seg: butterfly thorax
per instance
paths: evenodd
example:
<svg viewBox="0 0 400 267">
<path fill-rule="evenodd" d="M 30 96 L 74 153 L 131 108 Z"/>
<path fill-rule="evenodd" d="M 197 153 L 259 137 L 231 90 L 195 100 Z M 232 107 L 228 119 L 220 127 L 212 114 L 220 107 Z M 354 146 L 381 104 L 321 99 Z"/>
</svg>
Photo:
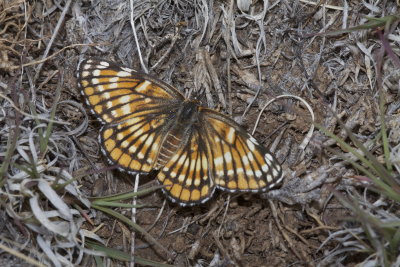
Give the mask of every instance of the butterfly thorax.
<svg viewBox="0 0 400 267">
<path fill-rule="evenodd" d="M 170 128 L 166 133 L 160 149 L 157 162 L 155 166 L 156 169 L 159 169 L 165 165 L 168 160 L 179 150 L 180 146 L 186 143 L 186 141 L 190 136 L 193 131 L 193 127 L 197 127 L 200 122 L 199 119 L 199 106 L 196 101 L 191 101 L 187 100 L 182 103 L 177 111 L 169 118 L 170 122 Z"/>
</svg>

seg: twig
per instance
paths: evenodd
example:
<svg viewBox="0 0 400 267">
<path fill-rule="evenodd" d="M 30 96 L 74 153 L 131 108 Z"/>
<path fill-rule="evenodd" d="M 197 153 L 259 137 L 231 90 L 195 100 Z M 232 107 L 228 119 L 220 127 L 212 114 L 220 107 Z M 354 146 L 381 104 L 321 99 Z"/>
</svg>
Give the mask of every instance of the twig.
<svg viewBox="0 0 400 267">
<path fill-rule="evenodd" d="M 30 264 L 34 265 L 35 266 L 45 267 L 47 266 L 39 262 L 34 259 L 27 256 L 20 252 L 10 248 L 0 243 L 0 249 L 1 249 L 6 252 L 10 253 L 10 254 L 23 260 Z"/>
<path fill-rule="evenodd" d="M 72 2 L 72 0 L 68 0 L 68 2 L 66 3 L 62 13 L 61 14 L 53 33 L 53 34 L 50 40 L 42 57 L 42 60 L 47 57 L 47 55 L 49 52 L 56 37 L 57 36 L 66 15 L 69 10 L 70 5 Z M 40 63 L 38 67 L 36 69 L 36 73 L 34 77 L 33 83 L 35 83 L 35 82 L 39 76 L 42 68 L 43 67 L 43 63 Z"/>
<path fill-rule="evenodd" d="M 22 64 L 22 67 L 27 67 L 28 66 L 39 64 L 41 64 L 46 61 L 54 57 L 62 52 L 67 49 L 82 46 L 93 46 L 100 45 L 103 43 L 97 43 L 93 44 L 74 44 L 67 46 L 63 48 L 51 55 L 47 57 L 40 60 L 34 61 L 32 61 L 28 63 Z M 21 68 L 21 66 L 10 66 L 9 69 L 12 70 L 18 69 Z"/>
<path fill-rule="evenodd" d="M 66 125 L 72 125 L 68 122 L 66 122 L 58 121 L 46 118 L 39 115 L 37 116 L 32 115 L 25 112 L 18 108 L 11 99 L 4 95 L 0 93 L 0 98 L 2 98 L 8 101 L 12 106 L 16 110 L 23 115 L 30 118 L 35 119 L 43 120 L 49 122 Z"/>
<path fill-rule="evenodd" d="M 132 267 L 136 266 L 135 265 L 134 257 L 135 249 L 135 243 L 136 231 L 132 231 L 131 234 L 131 255 L 132 259 L 129 265 Z M 137 200 L 137 196 L 135 196 L 134 195 L 132 204 L 136 207 L 131 208 L 132 214 L 132 216 L 131 216 L 133 223 L 137 224 L 136 223 L 136 216 L 137 208 L 136 210 Z M 138 173 L 135 178 L 134 190 L 135 194 L 138 190 L 139 183 L 139 179 L 140 175 Z"/>
<path fill-rule="evenodd" d="M 143 61 L 143 60 L 140 48 L 139 42 L 137 36 L 134 19 L 133 16 L 133 0 L 130 0 L 130 7 L 131 11 L 130 16 L 130 21 L 134 36 L 136 45 L 137 47 L 138 54 L 142 68 L 145 73 L 148 73 L 148 70 L 145 65 Z"/>
<path fill-rule="evenodd" d="M 314 123 L 315 117 L 313 111 L 310 105 L 302 98 L 297 96 L 291 95 L 282 95 L 272 99 L 266 103 L 260 112 L 258 116 L 254 127 L 252 133 L 254 136 L 255 131 L 260 120 L 262 114 L 268 105 L 280 98 L 294 98 L 300 100 L 306 106 L 309 111 L 311 115 L 312 120 Z M 311 139 L 314 129 L 314 124 L 312 124 L 306 136 L 303 140 L 299 147 L 303 151 Z"/>
<path fill-rule="evenodd" d="M 306 0 L 299 0 L 300 2 L 304 2 L 303 3 L 312 5 L 317 6 L 322 6 L 329 9 L 338 10 L 343 11 L 344 9 L 343 7 L 335 6 L 326 4 L 322 4 Z"/>
</svg>

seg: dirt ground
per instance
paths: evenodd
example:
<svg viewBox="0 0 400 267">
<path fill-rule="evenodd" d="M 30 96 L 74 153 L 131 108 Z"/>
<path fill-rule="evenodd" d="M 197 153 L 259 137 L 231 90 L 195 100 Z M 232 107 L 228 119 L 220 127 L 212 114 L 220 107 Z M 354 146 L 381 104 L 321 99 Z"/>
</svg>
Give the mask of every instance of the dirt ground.
<svg viewBox="0 0 400 267">
<path fill-rule="evenodd" d="M 0 160 L 6 160 L 7 140 L 12 133 L 6 125 L 21 125 L 20 136 L 30 140 L 28 129 L 36 128 L 35 120 L 25 114 L 51 114 L 58 100 L 53 119 L 71 124 L 54 124 L 52 138 L 46 151 L 35 158 L 29 141 L 15 142 L 21 146 L 9 162 L 24 166 L 25 162 L 47 165 L 43 174 L 53 168 L 52 173 L 65 171 L 75 178 L 74 185 L 80 200 L 95 196 L 103 196 L 134 189 L 134 176 L 109 168 L 100 151 L 97 137 L 101 124 L 88 112 L 77 86 L 76 71 L 79 60 L 90 57 L 107 59 L 138 70 L 145 66 L 150 74 L 173 85 L 186 95 L 233 118 L 251 133 L 256 125 L 254 136 L 278 158 L 285 171 L 284 185 L 277 190 L 261 194 L 230 194 L 219 191 L 205 204 L 193 207 L 181 207 L 168 201 L 160 190 L 137 199 L 146 206 L 137 209 L 136 223 L 147 231 L 164 249 L 153 245 L 141 234 L 134 234 L 126 224 L 99 211 L 80 206 L 92 221 L 84 220 L 77 222 L 76 239 L 84 237 L 79 228 L 94 232 L 108 247 L 130 253 L 141 258 L 178 266 L 353 266 L 364 261 L 371 254 L 346 242 L 353 242 L 351 234 L 339 231 L 355 227 L 351 218 L 355 215 L 332 195 L 335 190 L 346 196 L 363 192 L 360 173 L 335 153 L 351 156 L 348 150 L 316 128 L 306 137 L 313 125 L 313 120 L 355 146 L 338 122 L 337 115 L 347 128 L 382 161 L 383 147 L 373 142 L 379 131 L 379 90 L 385 90 L 386 117 L 391 145 L 396 146 L 400 138 L 396 133 L 400 128 L 399 80 L 400 74 L 387 55 L 382 56 L 382 43 L 377 30 L 373 29 L 328 35 L 323 34 L 368 23 L 365 16 L 379 17 L 398 13 L 399 5 L 396 1 L 381 1 L 377 5 L 360 1 L 260 1 L 256 0 L 220 1 L 124 1 L 118 0 L 96 1 L 44 1 L 0 0 L 0 101 L 3 105 L 0 117 Z M 2 190 L 22 197 L 3 197 L 3 236 L 30 249 L 21 252 L 43 263 L 56 265 L 37 236 L 42 234 L 50 250 L 66 259 L 61 265 L 97 265 L 92 255 L 74 247 L 63 248 L 54 235 L 23 223 L 32 205 L 31 198 L 43 191 L 36 189 L 35 178 L 4 184 Z M 396 23 L 386 30 L 391 34 L 388 45 L 399 55 L 400 32 Z M 6 265 L 18 266 L 19 259 L 3 252 L 0 260 Z M 55 205 L 46 195 L 38 198 L 42 209 L 48 211 Z M 140 186 L 156 185 L 154 177 L 140 176 Z M 24 184 L 33 194 L 17 193 L 11 184 Z M 60 195 L 71 209 L 78 209 L 75 201 L 68 201 L 69 192 Z M 113 258 L 105 263 L 110 266 L 122 266 L 130 264 Z M 15 178 L 20 169 L 10 163 L 9 176 Z M 132 210 L 117 208 L 119 212 L 131 218 Z M 282 95 L 293 95 L 308 103 L 312 112 L 297 98 Z M 25 113 L 15 112 L 12 103 Z M 379 195 L 368 194 L 375 202 Z M 35 264 L 22 261 L 20 266 Z M 392 211 L 397 214 L 399 208 L 395 205 Z M 269 100 L 274 101 L 262 110 Z"/>
</svg>

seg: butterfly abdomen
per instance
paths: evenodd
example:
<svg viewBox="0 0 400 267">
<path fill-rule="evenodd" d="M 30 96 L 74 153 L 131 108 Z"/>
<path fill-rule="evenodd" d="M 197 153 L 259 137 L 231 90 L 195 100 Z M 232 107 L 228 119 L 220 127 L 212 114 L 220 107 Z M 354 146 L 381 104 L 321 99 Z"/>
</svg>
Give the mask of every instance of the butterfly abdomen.
<svg viewBox="0 0 400 267">
<path fill-rule="evenodd" d="M 174 126 L 174 130 L 171 131 L 167 133 L 165 138 L 158 155 L 157 162 L 155 168 L 158 169 L 162 168 L 171 158 L 176 152 L 178 149 L 180 145 L 182 140 L 181 135 L 178 128 Z"/>
<path fill-rule="evenodd" d="M 167 133 L 160 149 L 156 166 L 158 169 L 164 166 L 176 153 L 179 149 L 182 144 L 186 143 L 187 139 L 192 131 L 192 129 L 198 121 L 198 113 L 199 107 L 195 102 L 191 101 L 185 101 L 181 106 L 174 116 L 170 117 L 169 119 L 171 123 L 170 129 Z"/>
</svg>

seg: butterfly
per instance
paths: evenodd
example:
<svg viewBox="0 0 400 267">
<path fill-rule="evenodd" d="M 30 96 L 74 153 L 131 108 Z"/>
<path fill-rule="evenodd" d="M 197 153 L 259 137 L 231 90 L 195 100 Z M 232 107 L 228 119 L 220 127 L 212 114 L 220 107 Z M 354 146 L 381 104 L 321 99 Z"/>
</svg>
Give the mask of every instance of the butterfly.
<svg viewBox="0 0 400 267">
<path fill-rule="evenodd" d="M 146 174 L 154 170 L 158 171 L 156 178 L 170 200 L 184 206 L 191 206 L 205 202 L 211 198 L 216 188 L 231 192 L 263 192 L 280 184 L 283 178 L 282 167 L 273 155 L 231 118 L 216 111 L 202 106 L 196 101 L 187 99 L 174 87 L 152 76 L 108 61 L 96 59 L 85 59 L 78 66 L 78 83 L 86 104 L 103 125 L 100 131 L 99 138 L 101 148 L 109 163 L 131 174 Z"/>
</svg>

